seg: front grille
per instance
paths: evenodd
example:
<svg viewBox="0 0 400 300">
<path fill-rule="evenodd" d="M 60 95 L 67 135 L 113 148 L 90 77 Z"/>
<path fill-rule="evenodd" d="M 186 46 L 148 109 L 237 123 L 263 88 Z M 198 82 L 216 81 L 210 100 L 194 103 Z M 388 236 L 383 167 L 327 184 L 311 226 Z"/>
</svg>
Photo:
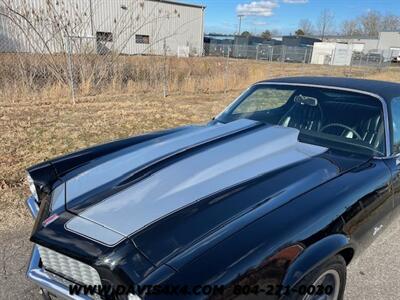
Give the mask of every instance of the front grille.
<svg viewBox="0 0 400 300">
<path fill-rule="evenodd" d="M 101 281 L 98 272 L 92 267 L 62 254 L 44 247 L 38 245 L 38 247 L 43 266 L 47 270 L 74 282 L 74 283 L 88 285 L 101 285 Z"/>
</svg>

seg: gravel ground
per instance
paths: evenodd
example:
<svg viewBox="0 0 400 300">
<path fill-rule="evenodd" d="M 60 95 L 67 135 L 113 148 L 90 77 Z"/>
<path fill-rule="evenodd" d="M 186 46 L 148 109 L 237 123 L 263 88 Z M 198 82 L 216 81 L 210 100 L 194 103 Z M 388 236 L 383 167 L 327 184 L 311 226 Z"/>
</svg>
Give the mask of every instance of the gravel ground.
<svg viewBox="0 0 400 300">
<path fill-rule="evenodd" d="M 388 230 L 384 231 L 368 249 L 357 259 L 350 264 L 348 272 L 348 278 L 345 299 L 358 300 L 373 300 L 378 299 L 395 300 L 399 299 L 400 291 L 400 240 L 399 236 L 400 228 L 400 218 L 392 224 Z M 30 255 L 31 249 L 31 244 L 28 240 L 30 232 L 30 225 L 26 225 L 12 233 L 6 233 L 0 234 L 0 238 L 2 242 L 0 248 L 0 261 L 1 270 L 0 283 L 0 299 L 41 299 L 37 289 L 25 279 L 26 265 Z"/>
</svg>

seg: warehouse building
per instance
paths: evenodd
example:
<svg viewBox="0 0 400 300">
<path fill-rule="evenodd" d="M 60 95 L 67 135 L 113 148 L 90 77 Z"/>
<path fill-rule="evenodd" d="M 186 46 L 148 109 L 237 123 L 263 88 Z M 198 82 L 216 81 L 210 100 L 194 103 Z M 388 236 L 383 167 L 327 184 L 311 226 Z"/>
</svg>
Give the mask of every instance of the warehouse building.
<svg viewBox="0 0 400 300">
<path fill-rule="evenodd" d="M 380 32 L 378 38 L 358 37 L 329 36 L 324 39 L 324 42 L 314 44 L 311 63 L 316 64 L 345 65 L 349 65 L 353 64 L 358 65 L 365 65 L 373 63 L 380 65 L 384 63 L 389 63 L 392 59 L 400 54 L 400 32 Z"/>
<path fill-rule="evenodd" d="M 353 54 L 355 52 L 362 52 L 364 45 L 362 44 L 348 44 L 333 42 L 318 42 L 314 44 L 311 60 L 311 64 L 325 64 L 343 66 L 350 65 L 352 60 Z"/>
<path fill-rule="evenodd" d="M 383 52 L 384 57 L 394 57 L 400 55 L 400 32 L 380 32 L 379 35 L 379 39 L 377 49 Z"/>
<path fill-rule="evenodd" d="M 101 54 L 112 52 L 130 55 L 144 54 L 149 55 L 166 55 L 197 56 L 202 55 L 203 51 L 204 6 L 173 1 L 153 0 L 70 0 L 58 1 L 36 0 L 15 0 L 6 2 L 10 5 L 0 5 L 0 52 L 10 52 L 53 53 L 70 51 L 76 53 L 80 53 L 89 51 Z"/>
<path fill-rule="evenodd" d="M 362 52 L 365 53 L 378 53 L 376 52 L 382 53 L 383 56 L 388 58 L 396 55 L 400 50 L 400 32 L 395 31 L 393 32 L 380 32 L 378 36 L 374 37 L 362 36 L 327 36 L 324 38 L 324 42 L 332 42 L 337 43 L 358 45 L 362 45 Z"/>
<path fill-rule="evenodd" d="M 379 39 L 378 37 L 358 36 L 327 36 L 324 38 L 324 42 L 326 42 L 348 44 L 362 45 L 362 52 L 367 53 L 374 50 L 378 49 Z"/>
</svg>

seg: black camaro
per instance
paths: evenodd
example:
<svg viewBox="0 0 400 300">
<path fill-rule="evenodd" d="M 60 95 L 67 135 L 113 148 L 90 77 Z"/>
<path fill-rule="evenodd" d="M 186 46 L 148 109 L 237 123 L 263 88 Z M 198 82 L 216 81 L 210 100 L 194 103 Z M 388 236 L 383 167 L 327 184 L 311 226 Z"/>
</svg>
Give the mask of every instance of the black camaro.
<svg viewBox="0 0 400 300">
<path fill-rule="evenodd" d="M 399 211 L 400 117 L 400 84 L 344 78 L 314 77 L 300 77 L 268 80 L 253 85 L 207 125 L 187 126 L 125 139 L 90 148 L 45 162 L 27 169 L 32 194 L 27 203 L 36 220 L 31 237 L 34 247 L 27 276 L 42 289 L 45 298 L 86 299 L 110 299 L 197 298 L 228 299 L 250 297 L 277 299 L 342 299 L 346 281 L 346 266 L 387 227 Z"/>
</svg>

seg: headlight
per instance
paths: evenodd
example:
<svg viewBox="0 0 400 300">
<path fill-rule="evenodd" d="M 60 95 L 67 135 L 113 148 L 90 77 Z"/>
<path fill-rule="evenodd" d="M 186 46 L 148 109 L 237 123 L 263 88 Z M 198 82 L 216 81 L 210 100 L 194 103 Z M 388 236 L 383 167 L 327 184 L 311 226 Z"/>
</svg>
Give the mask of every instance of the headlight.
<svg viewBox="0 0 400 300">
<path fill-rule="evenodd" d="M 34 182 L 29 173 L 27 173 L 27 182 L 28 180 L 30 190 L 33 196 L 36 200 L 39 200 L 38 196 Z"/>
</svg>

